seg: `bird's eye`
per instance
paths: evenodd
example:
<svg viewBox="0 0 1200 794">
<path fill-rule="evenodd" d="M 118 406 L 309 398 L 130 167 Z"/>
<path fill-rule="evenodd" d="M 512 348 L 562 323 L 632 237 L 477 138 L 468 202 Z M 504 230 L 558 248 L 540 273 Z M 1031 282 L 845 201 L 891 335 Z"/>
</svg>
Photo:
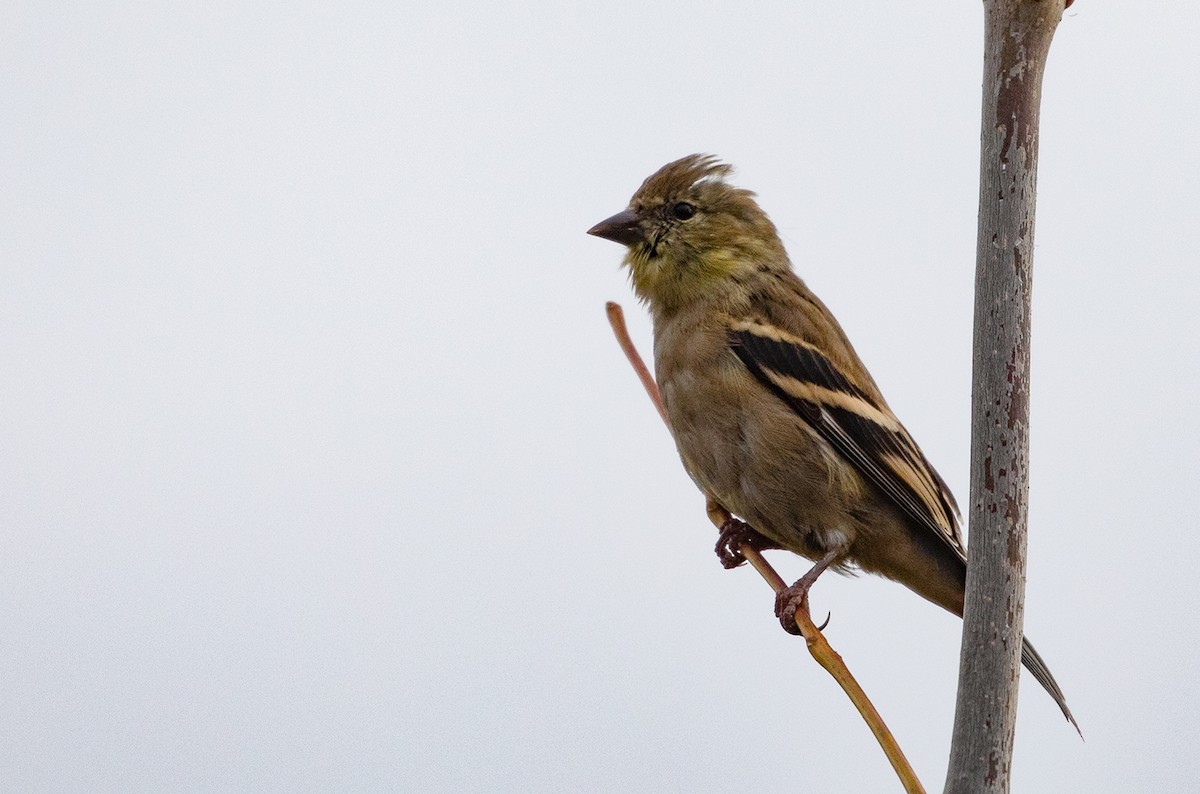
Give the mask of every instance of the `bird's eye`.
<svg viewBox="0 0 1200 794">
<path fill-rule="evenodd" d="M 671 211 L 675 218 L 682 220 L 687 220 L 695 216 L 696 208 L 688 202 L 680 202 L 673 205 Z"/>
</svg>

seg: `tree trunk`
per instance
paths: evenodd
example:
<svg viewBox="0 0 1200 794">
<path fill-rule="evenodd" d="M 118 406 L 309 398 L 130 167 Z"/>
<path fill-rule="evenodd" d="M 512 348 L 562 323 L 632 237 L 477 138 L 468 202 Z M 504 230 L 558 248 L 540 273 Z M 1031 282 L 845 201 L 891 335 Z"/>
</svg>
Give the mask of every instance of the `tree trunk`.
<svg viewBox="0 0 1200 794">
<path fill-rule="evenodd" d="M 1030 321 L 1039 110 L 1045 61 L 1065 0 L 985 0 L 985 43 L 973 358 L 971 478 L 969 520 L 969 556 L 958 696 L 945 793 L 1009 791 L 1022 636 L 1029 459 L 1028 448 Z"/>
</svg>

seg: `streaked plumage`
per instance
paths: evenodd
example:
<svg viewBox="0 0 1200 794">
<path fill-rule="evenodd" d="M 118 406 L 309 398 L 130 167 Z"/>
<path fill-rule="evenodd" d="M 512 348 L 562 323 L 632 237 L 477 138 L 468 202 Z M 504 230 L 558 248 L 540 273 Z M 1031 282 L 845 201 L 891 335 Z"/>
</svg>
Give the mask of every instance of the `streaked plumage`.
<svg viewBox="0 0 1200 794">
<path fill-rule="evenodd" d="M 836 320 L 795 274 L 775 228 L 749 192 L 725 183 L 731 168 L 710 156 L 692 155 L 667 165 L 644 181 L 626 210 L 595 226 L 590 233 L 627 245 L 626 261 L 637 296 L 648 305 L 653 321 L 656 377 L 684 466 L 701 489 L 762 534 L 762 547 L 783 547 L 818 563 L 806 577 L 805 588 L 827 566 L 844 571 L 856 568 L 895 580 L 960 617 L 964 598 L 966 558 L 957 505 L 948 488 L 888 406 Z M 1023 661 L 1074 724 L 1060 688 L 1029 642 L 1023 646 Z"/>
</svg>

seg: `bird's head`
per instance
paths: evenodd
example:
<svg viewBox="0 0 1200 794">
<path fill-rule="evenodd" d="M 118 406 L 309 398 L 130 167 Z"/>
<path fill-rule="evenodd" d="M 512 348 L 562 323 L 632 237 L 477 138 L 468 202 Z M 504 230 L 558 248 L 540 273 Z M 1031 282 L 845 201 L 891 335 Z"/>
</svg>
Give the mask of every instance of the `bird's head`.
<svg viewBox="0 0 1200 794">
<path fill-rule="evenodd" d="M 628 208 L 591 228 L 588 233 L 626 245 L 628 250 L 623 263 L 629 267 L 634 289 L 641 299 L 660 309 L 676 308 L 705 297 L 721 297 L 724 293 L 745 292 L 743 286 L 765 271 L 788 268 L 787 259 L 773 223 L 755 202 L 753 192 L 730 185 L 724 179 L 733 169 L 710 155 L 694 154 L 668 164 L 646 179 L 632 198 Z"/>
</svg>

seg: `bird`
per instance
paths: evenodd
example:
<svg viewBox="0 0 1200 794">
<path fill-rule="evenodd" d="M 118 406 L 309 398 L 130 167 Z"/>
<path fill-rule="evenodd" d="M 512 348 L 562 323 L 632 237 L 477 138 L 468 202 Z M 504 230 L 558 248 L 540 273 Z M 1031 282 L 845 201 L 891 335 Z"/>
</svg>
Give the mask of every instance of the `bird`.
<svg viewBox="0 0 1200 794">
<path fill-rule="evenodd" d="M 814 562 L 813 567 L 776 599 L 776 613 L 787 630 L 796 632 L 794 615 L 823 571 L 874 573 L 895 581 L 959 617 L 963 614 L 967 560 L 959 510 L 951 491 L 891 409 L 837 320 L 794 270 L 776 228 L 751 191 L 729 184 L 732 167 L 712 155 L 693 154 L 669 163 L 644 180 L 625 209 L 593 226 L 587 233 L 626 246 L 624 261 L 636 296 L 647 307 L 652 321 L 655 377 L 683 466 L 700 490 L 735 515 L 722 526 L 716 552 L 727 569 L 745 562 L 737 548 L 744 542 L 756 549 L 785 549 Z M 1033 644 L 1023 639 L 1022 662 L 1078 730 L 1061 688 Z"/>
</svg>

